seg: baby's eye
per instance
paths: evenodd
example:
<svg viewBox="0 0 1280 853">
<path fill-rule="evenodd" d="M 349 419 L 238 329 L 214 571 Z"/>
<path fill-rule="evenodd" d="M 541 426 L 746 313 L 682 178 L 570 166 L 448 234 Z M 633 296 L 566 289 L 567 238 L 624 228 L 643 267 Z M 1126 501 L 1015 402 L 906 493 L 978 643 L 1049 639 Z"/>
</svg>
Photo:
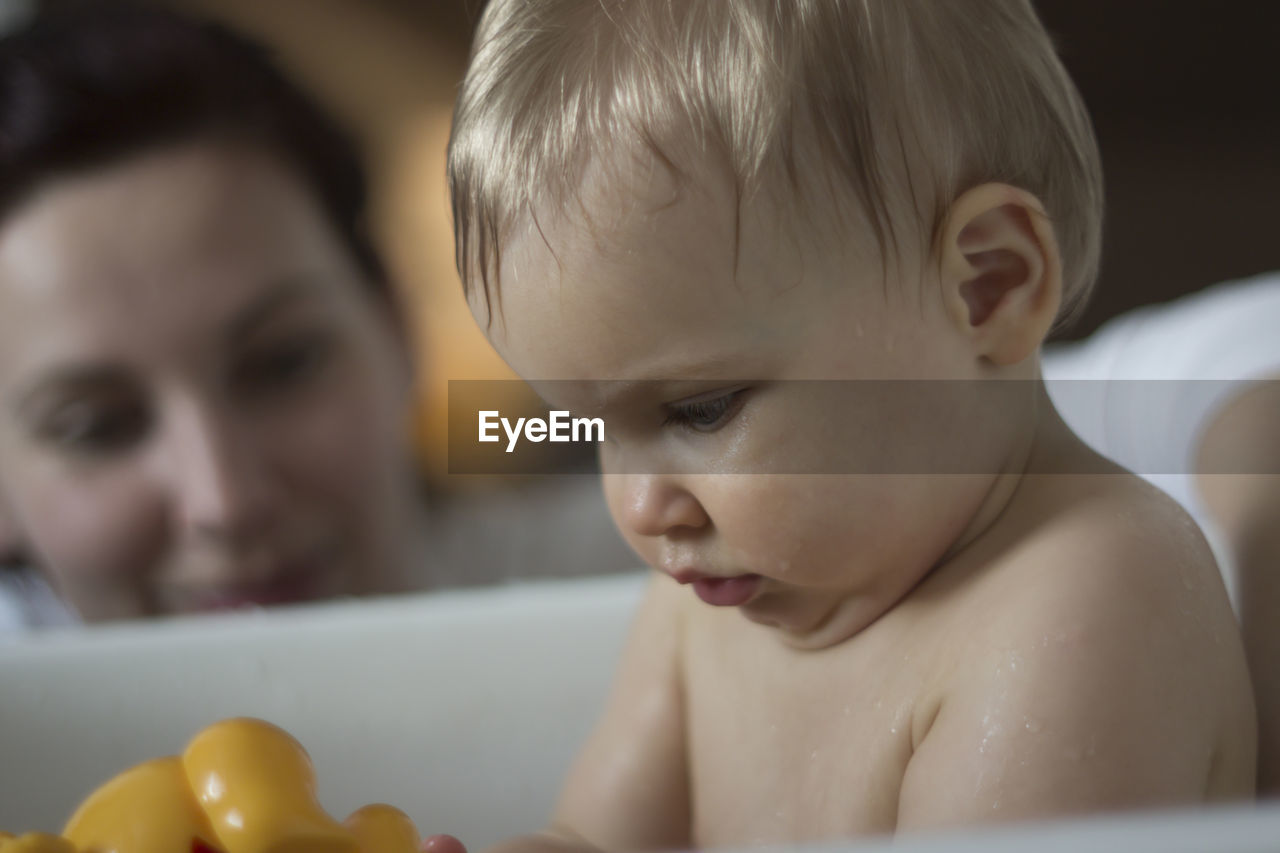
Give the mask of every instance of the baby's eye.
<svg viewBox="0 0 1280 853">
<path fill-rule="evenodd" d="M 124 450 L 132 446 L 144 437 L 150 426 L 150 416 L 144 405 L 136 402 L 119 402 L 77 401 L 58 408 L 40 425 L 38 431 L 41 438 L 63 449 L 83 454 L 104 455 Z"/>
<path fill-rule="evenodd" d="M 333 348 L 333 342 L 327 334 L 310 334 L 291 338 L 260 348 L 250 353 L 234 370 L 233 381 L 238 387 L 250 394 L 258 394 L 285 391 L 302 384 L 322 368 Z"/>
<path fill-rule="evenodd" d="M 677 425 L 699 432 L 707 433 L 715 431 L 724 426 L 740 409 L 746 389 L 737 389 L 711 398 L 696 399 L 666 406 L 668 413 L 663 425 Z"/>
</svg>

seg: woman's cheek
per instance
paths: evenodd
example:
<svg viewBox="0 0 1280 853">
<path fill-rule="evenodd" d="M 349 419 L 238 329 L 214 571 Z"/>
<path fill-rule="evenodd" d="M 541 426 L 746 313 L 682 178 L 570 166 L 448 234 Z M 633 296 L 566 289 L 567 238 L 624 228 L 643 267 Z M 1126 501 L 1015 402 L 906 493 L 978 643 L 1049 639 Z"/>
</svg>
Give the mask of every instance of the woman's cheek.
<svg viewBox="0 0 1280 853">
<path fill-rule="evenodd" d="M 163 555 L 165 538 L 163 511 L 158 498 L 141 488 L 113 477 L 94 481 L 55 480 L 30 490 L 30 501 L 23 511 L 28 539 L 41 564 L 53 575 L 56 584 L 71 597 L 79 590 L 99 590 L 104 593 L 123 594 L 139 585 L 140 581 L 156 571 Z"/>
<path fill-rule="evenodd" d="M 285 414 L 272 428 L 273 466 L 305 505 L 328 504 L 331 511 L 346 504 L 363 505 L 376 495 L 378 482 L 386 477 L 396 450 L 403 447 L 403 439 L 390 433 L 386 424 L 386 406 L 355 387 L 339 387 L 312 400 L 313 404 Z"/>
</svg>

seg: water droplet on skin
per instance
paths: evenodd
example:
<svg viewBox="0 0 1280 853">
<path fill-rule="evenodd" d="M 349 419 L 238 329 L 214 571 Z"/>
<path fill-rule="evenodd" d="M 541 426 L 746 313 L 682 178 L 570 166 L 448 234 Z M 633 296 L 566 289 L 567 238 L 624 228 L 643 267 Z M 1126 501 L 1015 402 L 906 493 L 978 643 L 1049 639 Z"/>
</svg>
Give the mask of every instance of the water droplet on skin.
<svg viewBox="0 0 1280 853">
<path fill-rule="evenodd" d="M 1027 731 L 1033 734 L 1039 733 L 1041 730 L 1041 724 L 1038 720 L 1028 719 L 1025 723 L 1025 727 Z"/>
<path fill-rule="evenodd" d="M 894 726 L 890 728 L 890 733 L 894 735 L 898 733 L 898 726 Z"/>
</svg>

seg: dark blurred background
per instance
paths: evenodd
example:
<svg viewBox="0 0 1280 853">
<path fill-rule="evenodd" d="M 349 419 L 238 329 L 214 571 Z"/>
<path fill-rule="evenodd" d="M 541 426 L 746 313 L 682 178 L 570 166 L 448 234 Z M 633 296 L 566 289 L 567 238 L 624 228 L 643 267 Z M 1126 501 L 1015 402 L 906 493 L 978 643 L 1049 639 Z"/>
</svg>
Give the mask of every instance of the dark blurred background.
<svg viewBox="0 0 1280 853">
<path fill-rule="evenodd" d="M 1094 116 L 1107 174 L 1108 217 L 1101 281 L 1089 311 L 1063 337 L 1082 337 L 1110 317 L 1141 304 L 1167 300 L 1216 282 L 1280 267 L 1280 62 L 1280 4 L 1249 0 L 1035 0 Z M 410 298 L 421 339 L 420 444 L 428 473 L 443 478 L 446 462 L 447 379 L 506 378 L 510 376 L 471 323 L 454 272 L 443 168 L 451 102 L 465 61 L 471 27 L 484 0 L 150 0 L 218 16 L 273 43 L 288 66 L 357 131 L 367 146 L 375 185 L 378 229 L 392 268 Z"/>
<path fill-rule="evenodd" d="M 1107 179 L 1107 213 L 1102 270 L 1095 298 L 1079 324 L 1065 333 L 1068 338 L 1086 335 L 1111 316 L 1145 303 L 1167 300 L 1219 281 L 1280 268 L 1280 66 L 1280 4 L 1245 0 L 1034 0 L 1093 115 Z"/>
</svg>

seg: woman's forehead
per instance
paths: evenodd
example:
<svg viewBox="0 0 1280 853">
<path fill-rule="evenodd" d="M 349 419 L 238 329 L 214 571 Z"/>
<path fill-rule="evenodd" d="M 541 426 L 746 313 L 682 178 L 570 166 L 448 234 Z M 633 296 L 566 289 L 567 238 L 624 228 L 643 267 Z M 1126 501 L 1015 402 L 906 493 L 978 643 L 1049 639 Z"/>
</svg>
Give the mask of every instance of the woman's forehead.
<svg viewBox="0 0 1280 853">
<path fill-rule="evenodd" d="M 206 143 L 194 143 L 147 152 L 91 170 L 53 177 L 7 216 L 0 231 L 0 250 L 59 251 L 73 260 L 90 251 L 119 263 L 147 263 L 230 239 L 242 243 L 270 226 L 270 239 L 264 236 L 258 242 L 266 243 L 301 234 L 304 227 L 323 223 L 322 213 L 292 175 L 269 156 L 241 146 Z"/>
<path fill-rule="evenodd" d="M 244 273 L 272 279 L 296 273 L 299 265 L 342 267 L 348 264 L 343 248 L 309 193 L 269 156 L 234 147 L 204 144 L 159 150 L 95 170 L 54 179 L 0 223 L 0 287 L 9 292 L 24 288 L 97 288 L 125 286 L 194 290 L 207 285 L 207 279 Z"/>
<path fill-rule="evenodd" d="M 229 335 L 240 314 L 276 297 L 278 291 L 320 294 L 349 278 L 349 261 L 309 198 L 264 158 L 254 160 L 215 151 L 188 149 L 164 152 L 54 184 L 10 215 L 0 233 L 0 374 L 37 364 L 130 353 L 168 352 L 187 343 L 209 343 Z"/>
</svg>

